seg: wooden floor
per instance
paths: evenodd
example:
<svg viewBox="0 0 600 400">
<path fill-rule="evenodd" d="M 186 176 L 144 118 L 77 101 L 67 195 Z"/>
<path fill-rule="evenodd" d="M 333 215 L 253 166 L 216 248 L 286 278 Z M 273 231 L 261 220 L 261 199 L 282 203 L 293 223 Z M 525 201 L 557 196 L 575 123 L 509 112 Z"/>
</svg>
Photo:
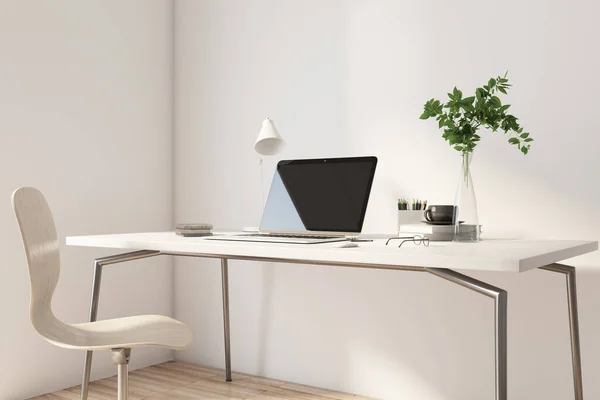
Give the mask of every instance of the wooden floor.
<svg viewBox="0 0 600 400">
<path fill-rule="evenodd" d="M 237 373 L 232 374 L 233 382 L 224 382 L 224 371 L 181 362 L 169 362 L 130 372 L 129 377 L 129 400 L 177 400 L 198 399 L 207 400 L 211 399 L 252 400 L 368 400 L 371 398 L 285 382 L 277 380 Z M 88 400 L 116 400 L 117 381 L 115 376 L 91 383 Z M 79 400 L 79 386 L 34 398 L 29 400 Z"/>
</svg>

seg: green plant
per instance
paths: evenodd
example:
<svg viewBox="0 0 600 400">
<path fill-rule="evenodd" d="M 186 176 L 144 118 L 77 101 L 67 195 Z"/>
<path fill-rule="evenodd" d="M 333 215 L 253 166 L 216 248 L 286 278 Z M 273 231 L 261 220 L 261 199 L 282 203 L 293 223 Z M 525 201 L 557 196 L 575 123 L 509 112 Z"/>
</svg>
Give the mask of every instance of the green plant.
<svg viewBox="0 0 600 400">
<path fill-rule="evenodd" d="M 481 138 L 477 133 L 480 127 L 488 128 L 495 132 L 500 129 L 509 136 L 508 141 L 511 145 L 517 146 L 523 154 L 527 154 L 533 140 L 523 129 L 515 116 L 507 113 L 510 105 L 501 103 L 498 93 L 506 94 L 510 87 L 506 73 L 503 77 L 491 78 L 485 86 L 476 89 L 475 96 L 463 98 L 463 92 L 454 87 L 452 93 L 448 93 L 449 101 L 445 104 L 433 98 L 424 104 L 424 111 L 420 118 L 424 120 L 435 117 L 439 127 L 444 132 L 442 136 L 456 150 L 465 153 L 472 153 Z"/>
</svg>

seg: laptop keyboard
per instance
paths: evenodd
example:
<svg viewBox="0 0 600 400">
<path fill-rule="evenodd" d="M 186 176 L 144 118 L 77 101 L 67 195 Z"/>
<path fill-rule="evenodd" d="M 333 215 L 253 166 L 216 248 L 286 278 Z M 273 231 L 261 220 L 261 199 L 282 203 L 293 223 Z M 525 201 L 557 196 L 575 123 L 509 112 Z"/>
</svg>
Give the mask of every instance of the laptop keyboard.
<svg viewBox="0 0 600 400">
<path fill-rule="evenodd" d="M 245 234 L 242 236 L 263 237 L 274 238 L 278 238 L 311 239 L 336 239 L 345 238 L 342 236 L 330 236 L 302 235 L 280 234 L 263 234 L 258 233 L 254 234 Z"/>
</svg>

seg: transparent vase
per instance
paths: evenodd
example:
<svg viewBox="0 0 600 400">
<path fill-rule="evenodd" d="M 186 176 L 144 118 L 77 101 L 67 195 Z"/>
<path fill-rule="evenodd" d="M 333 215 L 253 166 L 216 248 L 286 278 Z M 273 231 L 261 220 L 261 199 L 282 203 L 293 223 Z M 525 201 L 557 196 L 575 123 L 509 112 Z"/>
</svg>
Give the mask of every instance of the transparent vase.
<svg viewBox="0 0 600 400">
<path fill-rule="evenodd" d="M 465 151 L 462 155 L 461 169 L 454 204 L 455 208 L 453 221 L 454 229 L 454 241 L 460 241 L 475 242 L 480 240 L 480 229 L 477 206 L 476 197 L 470 170 L 473 154 Z"/>
</svg>

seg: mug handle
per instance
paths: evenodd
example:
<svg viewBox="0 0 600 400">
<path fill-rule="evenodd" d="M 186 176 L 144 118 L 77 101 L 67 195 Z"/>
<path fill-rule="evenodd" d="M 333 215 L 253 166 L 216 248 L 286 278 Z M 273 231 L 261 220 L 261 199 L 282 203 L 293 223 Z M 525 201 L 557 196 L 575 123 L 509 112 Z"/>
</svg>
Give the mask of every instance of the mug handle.
<svg viewBox="0 0 600 400">
<path fill-rule="evenodd" d="M 428 208 L 426 211 L 425 209 L 424 215 L 425 219 L 430 222 L 432 222 L 434 221 L 430 218 L 431 212 L 430 208 L 429 210 Z"/>
</svg>

